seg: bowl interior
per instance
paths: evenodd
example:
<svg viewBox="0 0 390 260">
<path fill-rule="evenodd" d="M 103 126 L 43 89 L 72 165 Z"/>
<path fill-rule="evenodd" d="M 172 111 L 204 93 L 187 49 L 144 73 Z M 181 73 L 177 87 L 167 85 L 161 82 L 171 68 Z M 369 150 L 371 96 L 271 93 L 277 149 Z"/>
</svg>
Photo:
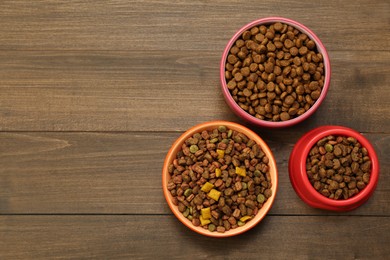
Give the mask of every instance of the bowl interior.
<svg viewBox="0 0 390 260">
<path fill-rule="evenodd" d="M 272 128 L 288 127 L 296 124 L 306 119 L 316 111 L 325 98 L 329 87 L 331 71 L 329 57 L 325 47 L 319 38 L 307 27 L 293 20 L 281 17 L 269 17 L 256 20 L 246 25 L 239 30 L 237 32 L 228 43 L 223 53 L 220 65 L 220 78 L 223 94 L 228 104 L 237 115 L 243 118 L 247 121 L 257 125 Z M 259 119 L 251 115 L 244 110 L 235 102 L 228 89 L 225 77 L 225 68 L 226 60 L 231 48 L 237 39 L 241 36 L 243 32 L 255 26 L 258 26 L 264 24 L 270 24 L 277 22 L 281 22 L 292 26 L 304 33 L 315 42 L 318 50 L 323 56 L 324 70 L 325 76 L 324 85 L 322 89 L 320 97 L 317 100 L 310 108 L 310 109 L 300 116 L 286 121 L 277 122 L 273 122 Z"/>
<path fill-rule="evenodd" d="M 300 162 L 300 168 L 301 170 L 300 175 L 304 184 L 313 197 L 322 202 L 326 204 L 338 207 L 343 207 L 357 203 L 362 200 L 368 196 L 370 196 L 377 183 L 378 178 L 379 174 L 379 170 L 378 159 L 374 149 L 369 141 L 359 133 L 351 129 L 345 127 L 335 126 L 323 126 L 321 131 L 318 131 L 317 135 L 312 136 L 306 140 L 306 144 L 302 152 L 302 158 L 303 158 Z M 306 172 L 306 160 L 309 153 L 312 147 L 320 140 L 325 137 L 330 135 L 339 136 L 353 137 L 358 140 L 359 143 L 368 150 L 368 156 L 370 157 L 372 164 L 370 181 L 364 189 L 354 196 L 345 200 L 336 200 L 330 199 L 322 195 L 317 191 L 314 188 L 310 182 Z"/>
<path fill-rule="evenodd" d="M 204 123 L 191 128 L 182 135 L 174 142 L 165 159 L 162 174 L 162 184 L 165 198 L 170 208 L 176 217 L 184 224 L 191 229 L 203 235 L 214 237 L 225 237 L 237 235 L 250 229 L 260 222 L 265 216 L 270 209 L 274 201 L 277 190 L 278 182 L 276 163 L 271 151 L 265 142 L 255 133 L 247 128 L 233 122 L 221 121 L 212 121 L 210 122 Z M 252 220 L 248 221 L 244 226 L 235 228 L 225 232 L 226 233 L 211 232 L 201 227 L 196 227 L 186 218 L 179 211 L 177 206 L 172 203 L 172 196 L 168 190 L 167 187 L 168 180 L 171 178 L 168 169 L 169 164 L 175 159 L 177 153 L 186 139 L 190 137 L 194 134 L 206 130 L 211 130 L 221 125 L 224 125 L 230 129 L 243 133 L 249 138 L 254 140 L 258 144 L 260 145 L 263 151 L 269 159 L 270 174 L 272 181 L 272 195 L 263 206 Z"/>
</svg>

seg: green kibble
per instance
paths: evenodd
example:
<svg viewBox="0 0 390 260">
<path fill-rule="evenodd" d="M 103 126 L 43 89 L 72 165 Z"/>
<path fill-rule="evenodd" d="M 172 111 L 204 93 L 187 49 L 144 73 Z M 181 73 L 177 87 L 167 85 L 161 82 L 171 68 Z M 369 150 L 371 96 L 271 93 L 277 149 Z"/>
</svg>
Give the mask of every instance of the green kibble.
<svg viewBox="0 0 390 260">
<path fill-rule="evenodd" d="M 190 207 L 189 209 L 190 211 L 191 216 L 193 213 L 193 207 Z"/>
<path fill-rule="evenodd" d="M 191 195 L 192 193 L 192 189 L 189 188 L 184 191 L 184 196 L 187 197 Z"/>
<path fill-rule="evenodd" d="M 265 200 L 265 196 L 263 194 L 259 194 L 258 193 L 257 198 L 258 203 L 262 204 L 262 202 L 263 204 Z"/>
<path fill-rule="evenodd" d="M 191 145 L 190 148 L 190 152 L 194 154 L 195 153 L 199 150 L 198 146 L 196 145 Z"/>
<path fill-rule="evenodd" d="M 187 220 L 188 218 L 191 222 L 193 220 L 193 216 L 192 215 L 188 215 Z"/>
<path fill-rule="evenodd" d="M 228 139 L 224 139 L 220 142 L 227 144 L 229 144 L 229 140 Z"/>
<path fill-rule="evenodd" d="M 209 224 L 208 227 L 208 229 L 210 232 L 214 232 L 216 228 L 217 227 L 213 224 Z"/>
<path fill-rule="evenodd" d="M 237 136 L 236 136 L 232 139 L 237 143 L 242 143 L 242 141 L 241 137 Z"/>
<path fill-rule="evenodd" d="M 188 217 L 189 215 L 189 208 L 188 208 L 182 213 L 184 217 Z"/>
<path fill-rule="evenodd" d="M 247 188 L 247 183 L 245 182 L 240 183 L 242 184 L 242 190 L 246 190 Z"/>
<path fill-rule="evenodd" d="M 218 142 L 218 138 L 212 138 L 210 141 L 210 143 L 214 143 Z"/>
<path fill-rule="evenodd" d="M 230 138 L 231 138 L 231 137 L 233 133 L 233 131 L 231 129 L 229 130 L 228 131 L 227 137 Z"/>
<path fill-rule="evenodd" d="M 326 144 L 325 146 L 325 150 L 328 152 L 332 152 L 333 150 L 333 146 L 330 144 Z"/>
<path fill-rule="evenodd" d="M 261 172 L 259 170 L 255 170 L 254 173 L 255 177 L 260 177 L 261 176 Z"/>
<path fill-rule="evenodd" d="M 226 126 L 222 126 L 224 125 L 218 127 L 218 131 L 222 133 L 226 132 L 227 130 Z"/>
<path fill-rule="evenodd" d="M 241 227 L 241 226 L 245 225 L 245 223 L 241 221 L 239 221 L 238 220 L 237 225 Z"/>
</svg>

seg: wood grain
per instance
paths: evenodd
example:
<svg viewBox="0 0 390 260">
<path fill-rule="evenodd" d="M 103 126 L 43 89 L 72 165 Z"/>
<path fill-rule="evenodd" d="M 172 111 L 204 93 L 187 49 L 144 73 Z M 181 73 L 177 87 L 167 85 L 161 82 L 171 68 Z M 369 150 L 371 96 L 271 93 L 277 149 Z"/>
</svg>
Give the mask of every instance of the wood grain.
<svg viewBox="0 0 390 260">
<path fill-rule="evenodd" d="M 180 133 L 4 133 L 0 134 L 0 182 L 0 214 L 84 214 L 89 213 L 124 214 L 171 214 L 163 197 L 161 186 L 161 171 L 165 155 L 171 145 Z M 269 145 L 275 155 L 279 172 L 279 190 L 271 214 L 308 215 L 331 214 L 323 211 L 310 208 L 298 198 L 291 186 L 287 169 L 287 160 L 294 144 L 299 136 L 296 132 L 277 136 L 272 131 L 259 133 Z M 390 136 L 383 134 L 366 134 L 367 138 L 372 142 L 378 154 L 381 165 L 381 174 L 377 188 L 372 198 L 362 207 L 344 215 L 377 215 L 390 216 L 390 207 L 388 201 L 390 194 L 388 187 L 390 180 Z"/>
<path fill-rule="evenodd" d="M 51 0 L 1 0 L 0 8 L 0 259 L 229 259 L 387 259 L 390 254 L 388 243 L 390 239 L 390 89 L 388 85 L 390 81 L 390 2 L 381 0 L 336 1 L 288 1 L 272 0 L 239 2 L 234 0 L 152 1 L 114 0 L 109 1 Z M 195 124 L 216 119 L 230 120 L 249 126 L 267 142 L 275 155 L 279 171 L 279 190 L 273 207 L 262 223 L 250 231 L 237 237 L 220 240 L 203 237 L 193 232 L 177 221 L 170 211 L 164 199 L 161 186 L 161 171 L 164 158 L 173 141 L 184 131 Z M 330 90 L 323 104 L 315 114 L 303 123 L 288 129 L 270 130 L 250 126 L 231 113 L 221 94 L 218 69 L 221 55 L 228 41 L 239 28 L 250 21 L 269 16 L 282 16 L 294 19 L 312 29 L 325 45 L 331 58 L 332 74 Z M 345 213 L 329 212 L 311 208 L 302 202 L 291 187 L 287 169 L 289 155 L 298 138 L 313 127 L 327 124 L 345 125 L 360 131 L 372 142 L 379 156 L 380 176 L 377 188 L 370 200 L 356 210 Z"/>
<path fill-rule="evenodd" d="M 183 131 L 195 124 L 210 120 L 221 119 L 242 122 L 230 110 L 225 103 L 220 89 L 218 64 L 220 60 L 220 52 L 179 51 L 117 52 L 98 51 L 80 52 L 70 51 L 63 53 L 53 51 L 25 52 L 8 51 L 0 53 L 0 131 Z M 388 110 L 390 106 L 390 89 L 388 85 L 390 78 L 390 52 L 369 52 L 337 51 L 330 53 L 332 68 L 331 86 L 327 98 L 315 115 L 297 128 L 307 129 L 326 124 L 336 124 L 348 126 L 363 132 L 390 132 L 390 120 Z"/>
<path fill-rule="evenodd" d="M 233 0 L 227 1 L 132 1 L 119 0 L 111 1 L 43 1 L 45 0 L 33 1 L 24 0 L 20 1 L 4 0 L 0 4 L 0 49 L 5 50 L 170 50 L 212 50 L 221 52 L 228 40 L 240 27 L 253 20 L 270 16 L 283 16 L 297 20 L 312 29 L 322 40 L 329 50 L 390 50 L 389 41 L 389 18 L 390 6 L 388 1 L 376 0 L 344 1 L 341 6 L 337 0 L 304 2 L 267 0 L 259 2 L 252 0 L 243 4 Z"/>
<path fill-rule="evenodd" d="M 260 257 L 267 259 L 330 259 L 386 259 L 390 253 L 389 247 L 383 247 L 383 241 L 390 241 L 390 217 L 354 217 L 352 222 L 351 217 L 319 216 L 311 217 L 297 216 L 268 216 L 257 226 L 243 235 L 224 239 L 216 239 L 203 237 L 188 229 L 172 216 L 0 216 L 0 237 L 5 238 L 0 241 L 0 259 L 73 259 L 88 258 L 99 259 L 108 257 L 118 259 L 240 259 L 244 256 L 248 259 L 256 259 Z"/>
</svg>

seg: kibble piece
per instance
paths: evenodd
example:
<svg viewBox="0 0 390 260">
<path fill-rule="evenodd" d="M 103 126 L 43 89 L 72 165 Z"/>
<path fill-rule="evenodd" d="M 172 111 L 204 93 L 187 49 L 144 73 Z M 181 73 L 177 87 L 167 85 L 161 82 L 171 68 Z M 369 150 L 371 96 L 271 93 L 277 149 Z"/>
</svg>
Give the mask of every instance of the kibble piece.
<svg viewBox="0 0 390 260">
<path fill-rule="evenodd" d="M 202 186 L 201 190 L 205 192 L 209 192 L 214 186 L 212 183 L 208 182 L 207 182 Z"/>
<path fill-rule="evenodd" d="M 280 119 L 283 121 L 286 121 L 290 119 L 290 114 L 286 112 L 282 112 L 280 115 Z"/>
<path fill-rule="evenodd" d="M 275 23 L 273 26 L 275 31 L 280 32 L 283 28 L 283 24 L 279 22 Z"/>
<path fill-rule="evenodd" d="M 237 175 L 239 175 L 243 177 L 247 176 L 246 175 L 246 169 L 241 167 L 236 167 L 236 171 L 235 171 Z"/>
</svg>

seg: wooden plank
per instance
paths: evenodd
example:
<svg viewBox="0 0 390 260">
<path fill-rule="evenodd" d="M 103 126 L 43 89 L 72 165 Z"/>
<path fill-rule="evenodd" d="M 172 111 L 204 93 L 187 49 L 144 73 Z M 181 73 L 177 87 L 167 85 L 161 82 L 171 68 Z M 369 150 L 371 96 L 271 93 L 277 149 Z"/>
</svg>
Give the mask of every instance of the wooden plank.
<svg viewBox="0 0 390 260">
<path fill-rule="evenodd" d="M 183 131 L 193 125 L 201 122 L 218 119 L 232 120 L 241 122 L 226 105 L 222 96 L 218 76 L 219 52 L 179 51 L 117 52 L 97 51 L 79 52 L 75 51 L 62 53 L 56 51 L 26 52 L 5 51 L 0 53 L 0 131 Z M 316 114 L 299 127 L 312 128 L 319 125 L 330 124 L 345 125 L 364 132 L 389 132 L 390 122 L 388 114 L 390 89 L 387 84 L 390 80 L 390 52 L 376 52 L 336 51 L 330 53 L 333 71 L 330 90 L 325 101 Z"/>
<path fill-rule="evenodd" d="M 201 236 L 185 227 L 172 216 L 142 216 L 0 216 L 0 253 L 1 259 L 76 259 L 84 258 L 105 259 L 184 259 L 240 259 L 244 256 L 248 259 L 264 258 L 269 259 L 387 259 L 390 253 L 390 249 L 387 245 L 390 238 L 390 217 L 367 217 L 317 216 L 310 217 L 298 216 L 268 216 L 256 227 L 244 234 L 234 237 L 222 239 L 215 239 Z"/>
<path fill-rule="evenodd" d="M 221 51 L 231 36 L 243 25 L 253 20 L 270 16 L 286 16 L 304 24 L 316 32 L 330 50 L 389 50 L 389 24 L 388 15 L 390 8 L 389 1 L 377 0 L 344 1 L 341 6 L 337 0 L 325 1 L 312 1 L 302 4 L 292 1 L 270 0 L 259 2 L 254 0 L 243 3 L 235 1 L 129 1 L 120 0 L 108 2 L 104 1 L 30 1 L 26 0 L 18 1 L 4 0 L 0 4 L 0 50 L 65 50 L 192 50 L 210 50 Z"/>
<path fill-rule="evenodd" d="M 8 133 L 2 132 L 0 136 L 0 214 L 65 214 L 69 213 L 144 214 L 171 214 L 164 199 L 161 187 L 161 171 L 165 155 L 171 145 L 181 133 Z M 291 186 L 287 169 L 288 158 L 294 144 L 304 132 L 298 131 L 284 132 L 263 131 L 258 132 L 269 145 L 275 155 L 279 172 L 279 190 L 271 214 L 310 215 L 329 214 L 333 213 L 310 208 L 298 198 Z M 381 168 L 381 173 L 377 188 L 372 198 L 360 208 L 343 215 L 375 215 L 390 216 L 390 207 L 388 200 L 390 193 L 388 186 L 390 182 L 390 136 L 386 134 L 364 134 L 373 144 L 378 154 Z"/>
</svg>

